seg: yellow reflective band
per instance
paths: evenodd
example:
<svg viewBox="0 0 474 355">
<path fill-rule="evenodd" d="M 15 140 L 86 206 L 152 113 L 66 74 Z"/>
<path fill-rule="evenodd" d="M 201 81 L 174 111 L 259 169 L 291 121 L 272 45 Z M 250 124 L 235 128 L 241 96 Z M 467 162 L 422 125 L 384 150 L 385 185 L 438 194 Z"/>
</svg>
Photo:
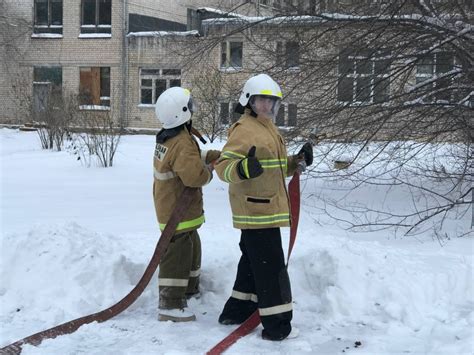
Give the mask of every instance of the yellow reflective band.
<svg viewBox="0 0 474 355">
<path fill-rule="evenodd" d="M 232 168 L 233 170 L 234 166 L 238 163 L 238 161 L 234 161 L 230 163 L 229 163 L 227 167 L 225 168 L 224 173 L 224 180 L 229 183 L 231 183 L 233 182 L 231 178 Z"/>
<path fill-rule="evenodd" d="M 184 90 L 186 94 L 190 95 L 190 91 L 187 89 L 182 89 Z"/>
<path fill-rule="evenodd" d="M 261 163 L 262 167 L 269 168 L 277 168 L 281 167 L 285 169 L 286 169 L 287 164 L 287 160 L 285 159 L 262 159 L 258 161 Z"/>
<path fill-rule="evenodd" d="M 225 151 L 222 153 L 222 157 L 225 158 L 234 158 L 239 159 L 246 158 L 246 156 L 235 152 L 229 151 Z"/>
<path fill-rule="evenodd" d="M 244 173 L 247 178 L 250 178 L 248 167 L 248 159 L 244 159 L 243 162 Z"/>
<path fill-rule="evenodd" d="M 262 95 L 276 96 L 282 98 L 282 93 L 281 91 L 274 94 L 272 90 L 267 89 L 265 90 L 261 90 L 260 93 Z"/>
<path fill-rule="evenodd" d="M 279 162 L 286 163 L 286 159 L 261 159 L 258 161 L 265 162 Z"/>
<path fill-rule="evenodd" d="M 259 225 L 270 224 L 278 222 L 284 222 L 289 221 L 289 217 L 290 217 L 288 213 L 283 213 L 285 214 L 280 214 L 261 216 L 233 216 L 233 222 L 240 224 L 246 224 Z"/>
<path fill-rule="evenodd" d="M 204 223 L 205 220 L 204 215 L 201 215 L 201 216 L 192 220 L 186 221 L 179 223 L 177 228 L 176 231 L 180 231 L 181 230 L 198 226 Z M 166 226 L 166 224 L 164 224 L 160 223 L 159 226 L 161 231 L 163 231 Z"/>
</svg>

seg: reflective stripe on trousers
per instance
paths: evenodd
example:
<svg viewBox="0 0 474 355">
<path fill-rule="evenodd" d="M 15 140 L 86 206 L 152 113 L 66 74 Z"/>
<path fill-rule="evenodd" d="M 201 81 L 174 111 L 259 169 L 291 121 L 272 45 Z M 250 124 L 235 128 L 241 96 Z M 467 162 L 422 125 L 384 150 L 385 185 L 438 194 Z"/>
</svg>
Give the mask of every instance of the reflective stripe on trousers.
<svg viewBox="0 0 474 355">
<path fill-rule="evenodd" d="M 201 257 L 201 247 L 199 235 L 196 230 L 191 231 L 174 235 L 167 250 L 163 256 L 159 268 L 158 280 L 159 290 L 159 307 L 165 309 L 186 307 L 187 304 L 186 299 L 186 293 L 196 293 L 199 289 L 199 281 Z"/>
</svg>

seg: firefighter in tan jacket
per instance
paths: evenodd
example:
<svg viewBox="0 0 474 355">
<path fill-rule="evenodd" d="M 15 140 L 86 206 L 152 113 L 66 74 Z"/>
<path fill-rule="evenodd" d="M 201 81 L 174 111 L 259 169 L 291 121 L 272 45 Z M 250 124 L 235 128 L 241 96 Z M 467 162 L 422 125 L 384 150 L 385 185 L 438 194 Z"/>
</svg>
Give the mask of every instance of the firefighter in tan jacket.
<svg viewBox="0 0 474 355">
<path fill-rule="evenodd" d="M 288 156 L 283 139 L 273 122 L 278 111 L 282 95 L 280 87 L 268 75 L 260 74 L 249 79 L 244 86 L 236 111 L 243 114 L 240 118 L 229 130 L 227 142 L 215 167 L 218 176 L 229 184 L 229 194 L 234 228 L 241 229 L 240 249 L 242 253 L 231 297 L 227 301 L 219 318 L 220 324 L 241 324 L 258 308 L 263 327 L 262 338 L 270 340 L 279 340 L 296 336 L 297 331 L 291 327 L 292 311 L 292 300 L 290 284 L 281 243 L 280 227 L 286 227 L 290 225 L 289 201 L 285 182 L 286 177 L 292 175 L 299 164 L 303 169 L 312 163 L 312 144 L 305 144 L 296 156 Z"/>
<path fill-rule="evenodd" d="M 176 205 L 177 200 L 186 187 L 196 187 L 195 195 L 176 231 L 167 250 L 164 255 L 160 264 L 158 279 L 159 287 L 159 321 L 190 321 L 195 320 L 195 316 L 187 306 L 186 298 L 199 292 L 199 281 L 201 257 L 201 244 L 197 230 L 204 221 L 203 201 L 201 187 L 209 183 L 212 177 L 211 163 L 219 157 L 221 151 L 201 151 L 198 144 L 190 134 L 191 126 L 191 117 L 194 109 L 192 99 L 189 91 L 180 87 L 172 87 L 161 94 L 156 103 L 155 109 L 158 120 L 162 123 L 163 129 L 157 134 L 154 158 L 154 176 L 153 193 L 155 208 L 160 228 L 164 229 Z"/>
</svg>

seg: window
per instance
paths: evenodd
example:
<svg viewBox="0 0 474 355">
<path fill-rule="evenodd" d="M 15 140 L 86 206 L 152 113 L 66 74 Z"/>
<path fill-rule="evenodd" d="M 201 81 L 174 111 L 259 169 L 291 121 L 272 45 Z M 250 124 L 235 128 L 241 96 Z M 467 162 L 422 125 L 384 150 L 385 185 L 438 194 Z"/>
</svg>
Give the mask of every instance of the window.
<svg viewBox="0 0 474 355">
<path fill-rule="evenodd" d="M 296 126 L 297 124 L 297 105 L 295 104 L 288 104 L 288 121 L 287 125 L 290 126 Z"/>
<path fill-rule="evenodd" d="M 220 122 L 225 125 L 229 123 L 229 102 L 221 102 L 220 105 Z"/>
<path fill-rule="evenodd" d="M 289 68 L 299 68 L 300 53 L 299 48 L 299 42 L 276 42 L 276 63 L 278 67 Z"/>
<path fill-rule="evenodd" d="M 446 52 L 440 52 L 438 53 L 433 53 L 423 57 L 417 65 L 416 72 L 416 84 L 420 84 L 426 81 L 429 81 L 424 85 L 420 85 L 420 89 L 421 93 L 425 93 L 430 96 L 424 99 L 425 102 L 440 100 L 450 102 L 452 99 L 450 90 L 442 90 L 450 86 L 452 79 L 449 77 L 443 77 L 443 75 L 453 70 L 454 68 L 454 57 L 452 53 Z M 433 96 L 429 94 L 433 92 Z"/>
<path fill-rule="evenodd" d="M 281 103 L 280 107 L 275 120 L 275 125 L 279 127 L 292 126 L 296 126 L 297 122 L 297 105 L 295 104 L 291 104 Z M 285 113 L 287 113 L 287 117 L 285 117 Z"/>
<path fill-rule="evenodd" d="M 285 124 L 285 107 L 282 103 L 279 108 L 279 110 L 276 117 L 276 123 L 275 121 L 276 126 L 284 126 Z"/>
<path fill-rule="evenodd" d="M 33 74 L 33 110 L 34 114 L 45 111 L 48 107 L 51 97 L 59 97 L 62 93 L 62 67 L 34 67 Z"/>
<path fill-rule="evenodd" d="M 200 30 L 201 23 L 200 19 L 200 15 L 197 11 L 197 10 L 187 8 L 187 31 L 196 30 Z"/>
<path fill-rule="evenodd" d="M 95 33 L 110 34 L 111 32 L 111 0 L 82 0 L 82 13 L 81 30 L 81 34 L 97 34 Z"/>
<path fill-rule="evenodd" d="M 240 117 L 241 114 L 235 112 L 235 109 L 238 104 L 238 102 L 234 102 L 224 101 L 220 103 L 220 110 L 219 115 L 220 119 L 220 123 L 226 125 L 230 123 L 232 124 L 236 122 Z M 230 118 L 231 122 L 228 122 Z"/>
<path fill-rule="evenodd" d="M 222 42 L 221 49 L 221 68 L 242 68 L 243 43 L 244 42 L 231 41 Z"/>
<path fill-rule="evenodd" d="M 342 50 L 339 56 L 339 65 L 338 69 L 339 75 L 339 80 L 337 90 L 337 98 L 340 102 L 364 104 L 371 103 L 381 103 L 389 100 L 389 78 L 390 62 L 389 53 L 385 52 L 370 53 L 364 52 L 352 52 L 348 50 Z"/>
<path fill-rule="evenodd" d="M 42 83 L 47 84 L 51 86 L 52 90 L 60 91 L 62 87 L 62 67 L 34 67 L 33 75 L 34 77 L 34 84 Z"/>
<path fill-rule="evenodd" d="M 81 67 L 80 70 L 80 96 L 79 94 L 81 108 L 105 109 L 110 107 L 110 67 Z"/>
<path fill-rule="evenodd" d="M 37 34 L 47 33 L 50 34 L 63 34 L 63 0 L 34 0 L 34 33 Z"/>
<path fill-rule="evenodd" d="M 140 69 L 140 104 L 150 105 L 154 105 L 157 99 L 166 89 L 176 86 L 181 86 L 181 69 Z"/>
</svg>

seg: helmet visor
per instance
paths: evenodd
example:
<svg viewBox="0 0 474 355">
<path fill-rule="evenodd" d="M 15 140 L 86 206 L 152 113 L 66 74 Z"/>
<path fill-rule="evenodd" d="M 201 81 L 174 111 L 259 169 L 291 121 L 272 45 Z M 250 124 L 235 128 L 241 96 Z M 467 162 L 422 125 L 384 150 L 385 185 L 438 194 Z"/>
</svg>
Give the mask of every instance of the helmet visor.
<svg viewBox="0 0 474 355">
<path fill-rule="evenodd" d="M 260 95 L 254 95 L 250 97 L 249 103 L 252 109 L 257 115 L 261 117 L 265 117 L 270 119 L 275 120 L 277 114 L 279 110 L 281 99 L 277 97 L 272 96 Z"/>
<path fill-rule="evenodd" d="M 197 108 L 197 107 L 192 98 L 193 97 L 190 97 L 188 102 L 187 107 L 191 113 L 192 114 L 196 112 Z"/>
</svg>

